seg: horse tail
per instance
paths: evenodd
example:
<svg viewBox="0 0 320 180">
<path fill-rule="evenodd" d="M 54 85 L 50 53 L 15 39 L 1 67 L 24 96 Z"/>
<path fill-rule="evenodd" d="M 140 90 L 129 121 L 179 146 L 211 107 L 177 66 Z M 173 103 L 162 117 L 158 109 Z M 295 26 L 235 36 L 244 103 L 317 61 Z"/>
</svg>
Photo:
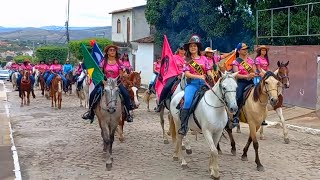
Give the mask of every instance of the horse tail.
<svg viewBox="0 0 320 180">
<path fill-rule="evenodd" d="M 172 115 L 169 113 L 168 118 L 169 116 L 168 120 L 169 118 L 169 126 L 170 128 L 169 129 L 171 136 L 173 140 L 176 140 L 177 136 L 176 132 L 176 128 L 174 120 Z"/>
</svg>

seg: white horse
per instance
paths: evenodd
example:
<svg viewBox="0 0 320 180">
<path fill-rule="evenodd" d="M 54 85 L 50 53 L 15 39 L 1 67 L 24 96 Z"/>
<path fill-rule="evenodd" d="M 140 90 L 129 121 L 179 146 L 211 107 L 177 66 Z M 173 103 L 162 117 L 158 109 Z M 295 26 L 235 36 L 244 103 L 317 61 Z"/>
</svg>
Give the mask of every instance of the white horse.
<svg viewBox="0 0 320 180">
<path fill-rule="evenodd" d="M 83 107 L 83 102 L 81 101 L 84 101 L 84 107 L 86 108 L 88 107 L 89 109 L 89 88 L 91 79 L 88 74 L 83 71 L 79 77 L 80 78 L 84 78 L 82 85 L 82 87 L 79 92 L 78 90 L 77 92 L 76 92 L 78 96 L 78 97 L 80 100 L 80 107 Z M 79 83 L 79 81 L 76 82 Z"/>
<path fill-rule="evenodd" d="M 13 90 L 17 90 L 17 81 L 19 74 L 19 72 L 13 72 L 11 76 L 12 76 L 11 79 L 13 87 Z"/>
<path fill-rule="evenodd" d="M 222 135 L 223 130 L 228 122 L 228 117 L 226 107 L 230 113 L 236 113 L 238 109 L 236 99 L 236 93 L 237 83 L 234 77 L 238 74 L 236 73 L 231 74 L 229 72 L 222 74 L 222 76 L 214 86 L 214 87 L 207 91 L 206 91 L 204 95 L 195 109 L 194 114 L 199 123 L 201 130 L 197 125 L 192 115 L 189 119 L 189 127 L 195 131 L 203 134 L 210 148 L 210 158 L 209 162 L 210 174 L 212 178 L 216 179 L 220 179 L 218 162 L 217 160 L 218 156 L 218 152 L 216 147 Z M 181 126 L 179 115 L 179 111 L 176 107 L 184 95 L 184 92 L 180 92 L 175 96 L 173 98 L 170 105 L 170 111 L 173 117 L 174 121 L 175 129 L 174 128 L 176 134 Z M 187 164 L 182 153 L 182 135 L 178 135 L 177 141 L 172 134 L 172 139 L 176 144 L 176 145 L 173 157 L 174 160 L 179 160 L 181 157 L 181 166 L 186 168 Z"/>
<path fill-rule="evenodd" d="M 35 80 L 34 87 L 39 87 L 39 83 L 40 71 L 38 69 L 34 69 L 35 78 L 34 76 Z"/>
</svg>

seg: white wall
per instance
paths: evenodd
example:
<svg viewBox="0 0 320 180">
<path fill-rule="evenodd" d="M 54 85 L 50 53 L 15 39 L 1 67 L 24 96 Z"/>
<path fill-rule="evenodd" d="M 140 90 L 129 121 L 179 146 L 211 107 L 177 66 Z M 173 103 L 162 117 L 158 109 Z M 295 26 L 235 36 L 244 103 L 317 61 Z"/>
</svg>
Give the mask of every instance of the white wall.
<svg viewBox="0 0 320 180">
<path fill-rule="evenodd" d="M 141 83 L 145 85 L 148 85 L 153 74 L 153 68 L 154 50 L 154 45 L 151 43 L 138 43 L 138 49 L 136 55 L 136 71 L 141 71 Z"/>
<path fill-rule="evenodd" d="M 132 13 L 131 11 L 127 11 L 125 12 L 124 12 L 112 14 L 112 41 L 117 42 L 127 42 L 127 20 L 128 16 L 130 20 L 130 25 L 131 29 L 130 34 L 130 42 L 132 39 L 132 27 L 133 29 L 132 22 Z M 120 19 L 121 23 L 121 29 L 120 33 L 117 33 L 117 20 Z"/>
</svg>

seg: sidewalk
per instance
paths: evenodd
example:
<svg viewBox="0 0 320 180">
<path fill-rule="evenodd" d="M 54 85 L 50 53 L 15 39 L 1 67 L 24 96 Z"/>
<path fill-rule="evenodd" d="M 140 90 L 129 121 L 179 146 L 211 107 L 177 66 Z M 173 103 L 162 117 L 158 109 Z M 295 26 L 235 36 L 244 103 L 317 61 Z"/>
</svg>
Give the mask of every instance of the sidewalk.
<svg viewBox="0 0 320 180">
<path fill-rule="evenodd" d="M 320 119 L 317 115 L 314 110 L 295 106 L 293 107 L 288 107 L 283 108 L 283 114 L 286 124 L 288 128 L 289 129 L 310 134 L 319 135 L 320 137 Z M 272 110 L 268 112 L 267 121 L 270 127 L 277 127 L 281 125 L 280 120 L 276 112 Z"/>
<path fill-rule="evenodd" d="M 0 179 L 3 180 L 7 180 L 22 179 L 20 178 L 15 176 L 15 166 L 13 156 L 13 152 L 15 152 L 16 153 L 14 144 L 12 143 L 10 135 L 11 135 L 10 129 L 11 129 L 9 121 L 8 112 L 7 101 L 6 90 L 2 80 L 0 83 Z"/>
</svg>

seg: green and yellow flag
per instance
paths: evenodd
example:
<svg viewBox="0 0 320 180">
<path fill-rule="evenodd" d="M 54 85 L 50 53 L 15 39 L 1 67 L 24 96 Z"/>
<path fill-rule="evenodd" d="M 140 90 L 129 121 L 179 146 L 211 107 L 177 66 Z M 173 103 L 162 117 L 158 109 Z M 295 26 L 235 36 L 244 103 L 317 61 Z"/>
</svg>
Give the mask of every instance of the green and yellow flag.
<svg viewBox="0 0 320 180">
<path fill-rule="evenodd" d="M 90 77 L 95 85 L 99 83 L 104 79 L 104 75 L 99 66 L 95 61 L 83 43 L 81 43 L 81 48 L 84 59 L 84 64 Z"/>
</svg>

